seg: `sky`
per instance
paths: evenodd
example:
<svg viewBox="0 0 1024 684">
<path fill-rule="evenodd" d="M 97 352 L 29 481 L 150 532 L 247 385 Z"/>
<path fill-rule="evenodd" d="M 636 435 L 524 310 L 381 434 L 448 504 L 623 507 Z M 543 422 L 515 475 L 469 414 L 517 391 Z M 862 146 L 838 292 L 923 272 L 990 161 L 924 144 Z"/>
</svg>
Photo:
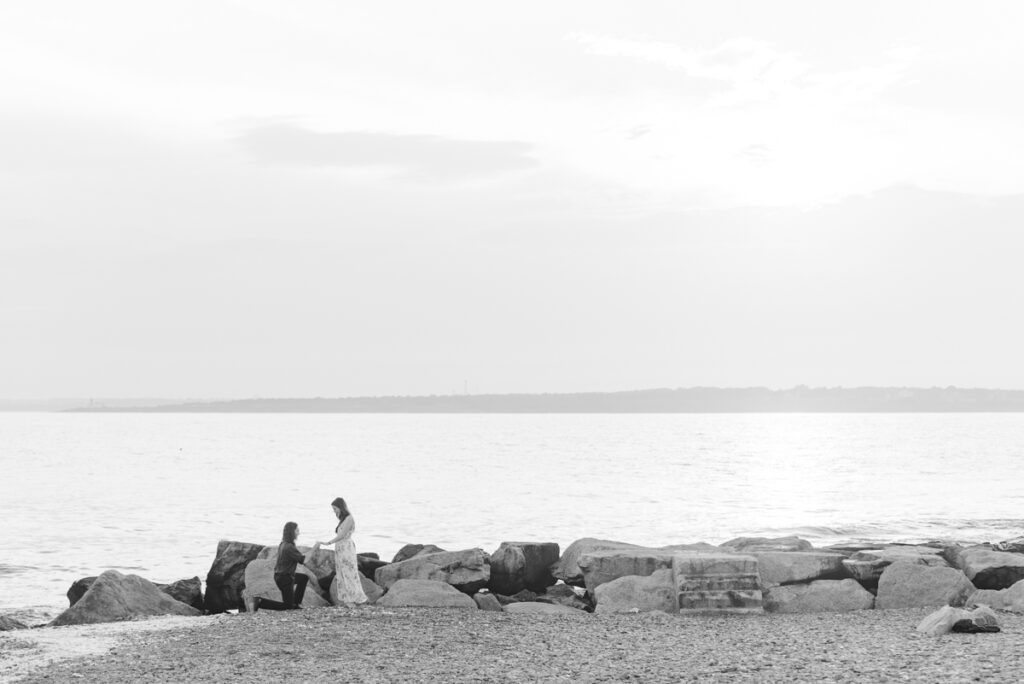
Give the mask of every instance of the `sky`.
<svg viewBox="0 0 1024 684">
<path fill-rule="evenodd" d="M 1021 256 L 1024 252 L 1024 5 L 1016 2 L 691 2 L 343 3 L 315 0 L 177 0 L 173 2 L 35 0 L 0 3 L 0 398 L 131 397 L 223 398 L 625 390 L 658 387 L 895 385 L 1024 388 Z"/>
</svg>

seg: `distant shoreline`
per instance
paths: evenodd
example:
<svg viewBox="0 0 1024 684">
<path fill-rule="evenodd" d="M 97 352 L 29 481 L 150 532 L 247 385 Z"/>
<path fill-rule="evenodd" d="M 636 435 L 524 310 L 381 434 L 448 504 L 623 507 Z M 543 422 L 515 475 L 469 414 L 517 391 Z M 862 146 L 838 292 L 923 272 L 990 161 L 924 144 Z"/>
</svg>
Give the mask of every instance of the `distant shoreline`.
<svg viewBox="0 0 1024 684">
<path fill-rule="evenodd" d="M 116 400 L 60 409 L 70 412 L 223 413 L 845 413 L 1024 412 L 1024 391 L 949 387 L 939 388 L 877 387 L 849 388 L 813 388 L 801 386 L 790 389 L 774 390 L 766 388 L 703 388 L 655 389 L 612 392 L 530 394 L 499 394 L 317 398 L 273 398 L 155 403 L 145 406 L 127 399 L 123 405 Z"/>
</svg>

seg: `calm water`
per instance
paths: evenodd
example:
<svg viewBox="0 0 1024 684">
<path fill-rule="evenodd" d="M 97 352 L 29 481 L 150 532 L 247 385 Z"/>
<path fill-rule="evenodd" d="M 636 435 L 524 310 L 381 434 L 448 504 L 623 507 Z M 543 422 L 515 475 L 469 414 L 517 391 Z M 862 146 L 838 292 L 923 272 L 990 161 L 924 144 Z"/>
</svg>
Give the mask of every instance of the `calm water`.
<svg viewBox="0 0 1024 684">
<path fill-rule="evenodd" d="M 356 547 L 389 558 L 405 543 L 434 543 L 449 549 L 479 546 L 490 553 L 504 539 L 570 542 L 585 535 L 653 545 L 702 541 L 719 543 L 735 536 L 797 533 L 819 544 L 856 539 L 913 541 L 931 538 L 996 541 L 1024 534 L 1024 414 L 402 415 L 189 415 L 0 413 L 0 509 L 5 536 L 0 548 L 0 612 L 39 622 L 67 607 L 65 593 L 72 580 L 116 567 L 160 582 L 206 574 L 220 538 L 275 544 L 284 521 L 298 521 L 303 544 L 330 537 L 334 522 L 328 503 L 339 494 L 349 501 L 357 522 Z"/>
</svg>

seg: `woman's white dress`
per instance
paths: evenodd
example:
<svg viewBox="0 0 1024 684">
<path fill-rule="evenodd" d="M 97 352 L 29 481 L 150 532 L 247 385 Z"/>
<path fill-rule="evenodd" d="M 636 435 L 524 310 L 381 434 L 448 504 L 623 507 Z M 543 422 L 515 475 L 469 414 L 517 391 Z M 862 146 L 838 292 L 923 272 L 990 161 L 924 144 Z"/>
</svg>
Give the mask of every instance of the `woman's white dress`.
<svg viewBox="0 0 1024 684">
<path fill-rule="evenodd" d="M 354 520 L 350 516 L 339 525 L 338 531 L 344 535 L 342 539 L 338 540 L 335 544 L 335 558 L 337 599 L 338 603 L 353 603 L 358 604 L 367 602 L 367 596 L 363 590 L 358 569 L 355 546 L 351 536 L 354 529 Z"/>
</svg>

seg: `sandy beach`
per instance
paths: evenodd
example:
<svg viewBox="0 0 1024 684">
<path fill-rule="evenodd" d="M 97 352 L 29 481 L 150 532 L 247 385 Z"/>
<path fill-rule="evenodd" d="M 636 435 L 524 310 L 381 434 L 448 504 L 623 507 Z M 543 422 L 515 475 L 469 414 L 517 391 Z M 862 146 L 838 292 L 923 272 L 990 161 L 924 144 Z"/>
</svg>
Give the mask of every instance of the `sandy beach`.
<svg viewBox="0 0 1024 684">
<path fill-rule="evenodd" d="M 619 615 L 529 615 L 436 609 L 387 609 L 373 606 L 187 618 L 163 618 L 118 624 L 24 630 L 0 635 L 0 682 L 221 682 L 226 681 L 403 682 L 823 681 L 1017 681 L 1024 666 L 1024 615 L 1000 613 L 1003 631 L 995 634 L 951 634 L 936 638 L 915 632 L 916 625 L 931 609 L 790 615 L 720 616 L 677 616 L 658 613 Z"/>
</svg>

